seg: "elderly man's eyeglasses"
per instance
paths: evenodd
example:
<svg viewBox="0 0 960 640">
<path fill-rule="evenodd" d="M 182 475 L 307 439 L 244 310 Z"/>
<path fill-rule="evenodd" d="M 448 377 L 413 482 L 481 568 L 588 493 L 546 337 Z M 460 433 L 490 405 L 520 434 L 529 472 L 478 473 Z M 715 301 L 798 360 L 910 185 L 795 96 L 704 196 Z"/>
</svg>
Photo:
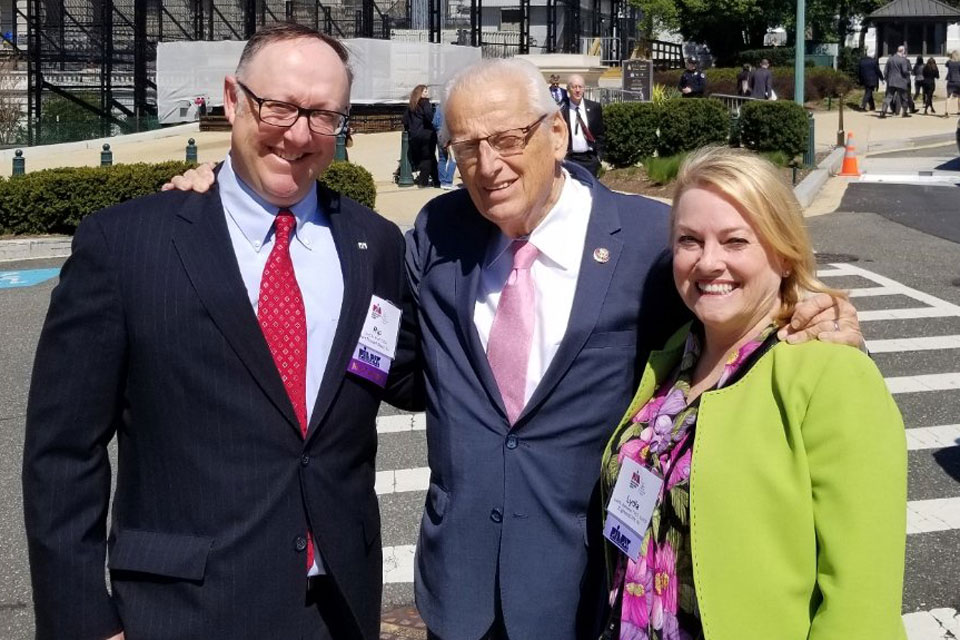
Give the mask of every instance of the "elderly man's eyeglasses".
<svg viewBox="0 0 960 640">
<path fill-rule="evenodd" d="M 258 116 L 261 121 L 272 126 L 288 128 L 294 125 L 301 116 L 306 117 L 309 128 L 312 132 L 322 135 L 329 136 L 338 135 L 344 131 L 350 115 L 334 111 L 321 109 L 307 109 L 291 103 L 275 100 L 262 98 L 253 93 L 246 85 L 238 81 L 239 87 L 258 105 Z"/>
<path fill-rule="evenodd" d="M 536 129 L 550 114 L 541 115 L 535 122 L 525 127 L 502 131 L 483 138 L 457 141 L 451 142 L 449 146 L 459 164 L 472 164 L 478 159 L 479 155 L 480 144 L 485 141 L 501 157 L 515 156 L 522 153 Z"/>
</svg>

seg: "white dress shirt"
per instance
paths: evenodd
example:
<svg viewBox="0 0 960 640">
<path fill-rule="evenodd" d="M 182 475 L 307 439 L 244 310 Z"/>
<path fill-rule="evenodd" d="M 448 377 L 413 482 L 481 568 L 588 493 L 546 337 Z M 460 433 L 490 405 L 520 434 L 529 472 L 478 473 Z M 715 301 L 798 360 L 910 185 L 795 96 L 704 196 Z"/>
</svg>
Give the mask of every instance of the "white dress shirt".
<svg viewBox="0 0 960 640">
<path fill-rule="evenodd" d="M 299 202 L 289 208 L 295 217 L 297 225 L 290 243 L 290 253 L 297 281 L 303 297 L 307 327 L 307 353 L 306 398 L 308 422 L 313 411 L 336 331 L 343 298 L 344 286 L 339 259 L 326 214 L 319 210 L 315 182 L 309 193 Z M 218 175 L 219 191 L 230 237 L 250 303 L 256 314 L 263 270 L 274 244 L 273 226 L 279 207 L 267 203 L 237 176 L 228 155 Z M 324 572 L 320 550 L 318 546 L 314 564 L 308 571 L 308 575 L 318 575 Z"/>
<path fill-rule="evenodd" d="M 579 105 L 574 105 L 571 99 L 567 112 L 568 120 L 568 124 L 571 134 L 571 152 L 578 153 L 582 153 L 590 151 L 590 145 L 584 134 L 583 129 L 577 118 L 577 113 L 579 113 L 583 123 L 587 123 L 587 114 L 585 108 L 585 102 L 581 99 Z"/>
<path fill-rule="evenodd" d="M 576 290 L 592 203 L 591 190 L 564 171 L 564 183 L 558 202 L 527 238 L 540 252 L 531 269 L 536 295 L 536 309 L 530 356 L 528 362 L 524 402 L 528 402 L 551 363 L 566 332 Z M 474 311 L 474 322 L 485 352 L 502 290 L 512 270 L 512 253 L 508 251 L 513 240 L 501 233 L 497 233 L 488 245 Z"/>
</svg>

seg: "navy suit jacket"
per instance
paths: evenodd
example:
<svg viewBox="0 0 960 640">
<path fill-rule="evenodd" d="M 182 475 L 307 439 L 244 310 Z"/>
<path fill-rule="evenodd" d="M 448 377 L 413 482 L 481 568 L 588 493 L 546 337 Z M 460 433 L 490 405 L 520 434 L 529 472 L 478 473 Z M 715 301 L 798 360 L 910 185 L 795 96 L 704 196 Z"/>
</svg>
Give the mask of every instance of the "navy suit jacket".
<svg viewBox="0 0 960 640">
<path fill-rule="evenodd" d="M 302 537 L 309 527 L 345 602 L 367 640 L 378 638 L 381 595 L 380 518 L 375 490 L 376 416 L 380 400 L 411 397 L 415 345 L 412 312 L 407 315 L 396 362 L 387 391 L 345 372 L 373 294 L 400 303 L 409 298 L 403 271 L 403 239 L 396 226 L 362 206 L 321 187 L 317 197 L 329 218 L 344 277 L 343 305 L 329 359 L 305 440 L 244 288 L 216 187 L 208 194 L 169 192 L 138 199 L 94 214 L 79 226 L 42 330 L 29 397 L 23 471 L 23 489 L 38 639 L 102 640 L 123 628 L 130 639 L 300 638 L 305 621 L 306 559 Z M 106 446 L 115 434 L 119 443 L 116 488 L 108 541 L 106 522 L 112 475 Z M 112 596 L 105 586 L 104 563 L 108 548 Z"/>
<path fill-rule="evenodd" d="M 566 164 L 572 176 L 589 187 L 593 198 L 580 273 L 566 334 L 547 372 L 515 425 L 511 426 L 472 318 L 487 244 L 496 227 L 478 213 L 464 189 L 428 202 L 408 238 L 407 266 L 419 310 L 426 375 L 428 452 L 431 475 L 415 562 L 416 603 L 428 627 L 443 639 L 480 638 L 491 625 L 495 614 L 495 586 L 498 581 L 505 624 L 510 637 L 567 640 L 588 635 L 582 625 L 599 619 L 593 605 L 603 601 L 602 544 L 587 517 L 602 513 L 598 505 L 590 506 L 599 475 L 602 449 L 631 400 L 650 347 L 661 345 L 685 316 L 670 275 L 667 207 L 650 199 L 612 193 L 579 166 Z M 606 263 L 593 258 L 599 247 L 610 252 Z"/>
</svg>

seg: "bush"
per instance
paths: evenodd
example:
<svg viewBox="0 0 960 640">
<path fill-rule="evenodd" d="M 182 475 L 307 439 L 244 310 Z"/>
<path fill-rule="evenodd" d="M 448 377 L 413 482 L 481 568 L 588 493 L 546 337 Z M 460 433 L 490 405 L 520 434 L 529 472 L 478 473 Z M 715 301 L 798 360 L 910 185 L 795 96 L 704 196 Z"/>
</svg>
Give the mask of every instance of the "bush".
<svg viewBox="0 0 960 640">
<path fill-rule="evenodd" d="M 0 234 L 72 234 L 84 217 L 100 209 L 138 197 L 155 193 L 172 177 L 194 166 L 178 160 L 156 164 L 120 164 L 109 167 L 68 167 L 38 171 L 0 181 Z M 361 167 L 344 162 L 334 162 L 321 178 L 321 183 L 372 208 L 375 202 L 376 191 L 374 181 L 370 173 Z"/>
<path fill-rule="evenodd" d="M 719 100 L 705 99 L 677 98 L 665 102 L 661 113 L 659 129 L 658 153 L 661 157 L 668 156 L 710 145 L 728 144 L 730 129 L 730 118 L 728 109 Z"/>
<path fill-rule="evenodd" d="M 27 234 L 42 234 L 47 233 L 72 234 L 84 217 L 102 208 L 141 196 L 157 192 L 165 181 L 193 166 L 179 160 L 157 164 L 122 164 L 109 167 L 73 167 L 44 170 L 0 181 L 0 231 L 4 233 Z"/>
<path fill-rule="evenodd" d="M 824 67 L 806 68 L 804 75 L 805 101 L 818 101 L 828 97 L 837 97 L 851 88 L 851 80 L 845 73 Z M 736 75 L 740 72 L 741 68 L 713 68 L 705 70 L 707 82 L 706 91 L 707 95 L 714 93 L 733 95 L 737 94 Z M 771 67 L 774 88 L 779 100 L 792 100 L 794 95 L 794 70 L 792 64 L 784 67 Z M 677 86 L 682 70 L 677 70 L 654 72 L 654 82 L 670 86 Z"/>
<path fill-rule="evenodd" d="M 808 120 L 806 109 L 790 101 L 753 101 L 745 104 L 741 110 L 741 141 L 744 146 L 755 151 L 766 152 L 781 151 L 791 158 L 801 155 L 806 148 L 808 133 Z"/>
<path fill-rule="evenodd" d="M 678 174 L 679 168 L 688 153 L 681 153 L 672 156 L 662 157 L 651 157 L 643 159 L 643 165 L 648 179 L 657 184 L 664 185 L 674 180 Z"/>
<path fill-rule="evenodd" d="M 783 66 L 793 66 L 795 62 L 795 47 L 781 46 L 783 47 L 773 47 L 741 51 L 737 56 L 736 63 L 741 66 L 747 63 L 758 67 L 762 59 L 767 59 L 772 67 Z"/>
<path fill-rule="evenodd" d="M 320 182 L 329 188 L 362 204 L 372 209 L 375 207 L 376 195 L 376 187 L 372 174 L 366 169 L 358 165 L 343 161 L 334 161 L 320 178 Z"/>
<path fill-rule="evenodd" d="M 643 157 L 653 155 L 657 147 L 657 131 L 660 109 L 652 103 L 638 102 L 626 102 L 607 105 L 603 111 L 605 134 L 604 159 L 617 167 L 633 166 Z"/>
</svg>

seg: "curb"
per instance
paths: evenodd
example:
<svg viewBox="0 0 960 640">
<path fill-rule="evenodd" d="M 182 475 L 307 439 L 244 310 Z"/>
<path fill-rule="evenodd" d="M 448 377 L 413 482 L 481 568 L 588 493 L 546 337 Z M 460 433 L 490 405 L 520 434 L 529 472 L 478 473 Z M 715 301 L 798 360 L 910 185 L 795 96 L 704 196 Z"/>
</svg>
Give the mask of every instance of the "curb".
<svg viewBox="0 0 960 640">
<path fill-rule="evenodd" d="M 57 258 L 70 256 L 72 238 L 68 236 L 44 236 L 42 237 L 19 238 L 0 240 L 0 262 L 8 262 L 26 260 Z"/>
<path fill-rule="evenodd" d="M 814 200 L 830 176 L 836 172 L 842 162 L 845 151 L 845 147 L 837 147 L 823 160 L 818 164 L 817 168 L 810 173 L 798 184 L 794 188 L 794 192 L 802 208 L 806 209 Z"/>
<path fill-rule="evenodd" d="M 864 155 L 869 155 L 881 153 L 893 152 L 947 143 L 951 143 L 956 141 L 956 133 L 945 133 L 898 140 L 882 141 L 868 144 Z"/>
</svg>

